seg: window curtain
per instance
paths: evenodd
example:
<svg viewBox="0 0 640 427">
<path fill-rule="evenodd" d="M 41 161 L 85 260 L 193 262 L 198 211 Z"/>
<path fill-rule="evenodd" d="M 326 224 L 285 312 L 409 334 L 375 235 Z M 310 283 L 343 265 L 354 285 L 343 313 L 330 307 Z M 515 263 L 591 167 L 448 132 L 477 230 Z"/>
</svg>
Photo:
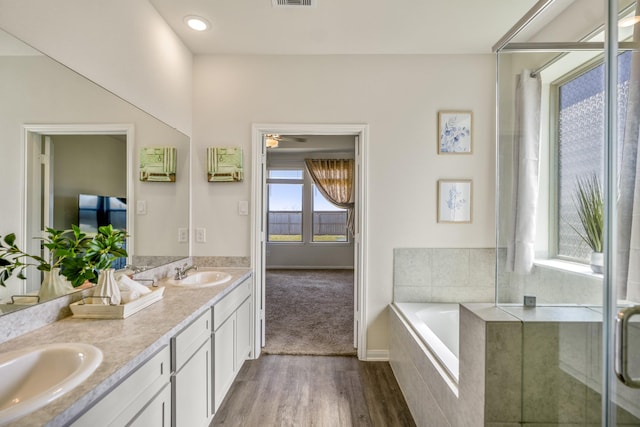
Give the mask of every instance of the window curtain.
<svg viewBox="0 0 640 427">
<path fill-rule="evenodd" d="M 640 120 L 640 54 L 634 51 L 632 55 L 628 97 L 618 187 L 617 212 L 617 237 L 616 276 L 618 299 L 640 302 L 640 162 L 638 149 Z M 640 35 L 636 25 L 633 38 L 636 42 L 640 40 Z"/>
<path fill-rule="evenodd" d="M 532 76 L 530 70 L 523 70 L 516 81 L 514 135 L 511 169 L 512 176 L 511 201 L 509 234 L 507 244 L 507 254 L 506 271 L 522 274 L 528 274 L 533 266 L 535 250 L 536 216 L 539 187 L 540 128 L 541 84 L 539 75 Z"/>
<path fill-rule="evenodd" d="M 354 218 L 353 214 L 355 204 L 353 200 L 354 172 L 354 161 L 351 159 L 305 159 L 305 164 L 312 179 L 321 193 L 329 202 L 338 207 L 343 209 L 347 209 L 347 228 L 352 235 L 354 235 Z"/>
</svg>

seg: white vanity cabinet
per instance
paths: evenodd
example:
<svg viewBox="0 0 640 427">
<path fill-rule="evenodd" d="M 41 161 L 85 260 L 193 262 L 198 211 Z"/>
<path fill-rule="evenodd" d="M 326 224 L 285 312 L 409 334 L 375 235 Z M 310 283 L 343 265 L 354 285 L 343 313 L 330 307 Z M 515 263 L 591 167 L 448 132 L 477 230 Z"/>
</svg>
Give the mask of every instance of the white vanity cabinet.
<svg viewBox="0 0 640 427">
<path fill-rule="evenodd" d="M 72 423 L 72 427 L 123 426 L 205 427 L 211 424 L 215 410 L 219 407 L 245 360 L 250 356 L 252 349 L 252 280 L 250 276 L 230 291 L 210 308 L 206 309 L 170 339 L 170 345 L 166 346 L 113 388 L 92 407 Z"/>
<path fill-rule="evenodd" d="M 171 340 L 173 374 L 171 378 L 173 401 L 172 415 L 173 419 L 171 424 L 175 427 L 191 427 L 208 426 L 213 416 L 212 401 L 212 375 L 211 312 L 207 310 Z"/>
<path fill-rule="evenodd" d="M 169 347 L 165 346 L 160 351 L 114 388 L 109 393 L 74 422 L 72 423 L 72 427 L 119 426 L 168 426 L 171 420 L 170 353 Z"/>
<path fill-rule="evenodd" d="M 247 279 L 213 306 L 214 350 L 214 412 L 218 409 L 242 365 L 251 352 L 251 316 L 252 312 L 251 295 L 251 280 Z"/>
</svg>

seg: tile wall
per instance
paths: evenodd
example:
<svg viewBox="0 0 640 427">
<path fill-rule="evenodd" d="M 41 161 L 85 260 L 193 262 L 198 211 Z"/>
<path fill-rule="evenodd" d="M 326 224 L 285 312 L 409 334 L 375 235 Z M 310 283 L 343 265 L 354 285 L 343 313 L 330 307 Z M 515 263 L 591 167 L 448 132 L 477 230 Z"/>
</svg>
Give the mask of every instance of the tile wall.
<svg viewBox="0 0 640 427">
<path fill-rule="evenodd" d="M 394 301 L 401 302 L 495 302 L 496 264 L 496 250 L 492 248 L 395 248 L 393 261 Z M 530 274 L 522 275 L 503 272 L 507 252 L 500 249 L 497 276 L 499 303 L 522 304 L 524 295 L 536 296 L 538 304 L 572 304 L 601 305 L 602 297 L 602 277 L 598 275 L 573 272 L 542 264 L 536 264 Z"/>
<path fill-rule="evenodd" d="M 394 301 L 401 302 L 493 302 L 495 298 L 495 248 L 481 248 L 477 249 L 469 248 L 458 249 L 442 248 L 395 248 L 394 253 Z"/>
</svg>

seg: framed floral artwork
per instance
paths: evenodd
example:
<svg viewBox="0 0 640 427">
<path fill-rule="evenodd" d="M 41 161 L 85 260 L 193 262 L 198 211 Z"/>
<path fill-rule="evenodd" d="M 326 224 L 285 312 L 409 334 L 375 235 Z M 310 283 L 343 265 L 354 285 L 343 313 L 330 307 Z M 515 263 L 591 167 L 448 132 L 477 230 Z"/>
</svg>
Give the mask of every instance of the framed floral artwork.
<svg viewBox="0 0 640 427">
<path fill-rule="evenodd" d="M 438 154 L 471 154 L 473 137 L 472 132 L 472 125 L 473 115 L 471 111 L 440 111 L 438 114 Z"/>
<path fill-rule="evenodd" d="M 471 223 L 472 219 L 472 180 L 439 180 L 437 190 L 437 221 L 440 223 Z"/>
</svg>

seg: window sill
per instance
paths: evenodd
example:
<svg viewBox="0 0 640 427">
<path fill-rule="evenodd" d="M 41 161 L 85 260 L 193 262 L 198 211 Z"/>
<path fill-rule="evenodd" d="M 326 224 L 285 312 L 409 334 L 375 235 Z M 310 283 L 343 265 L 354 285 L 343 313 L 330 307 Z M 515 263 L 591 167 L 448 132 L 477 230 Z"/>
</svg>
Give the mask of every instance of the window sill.
<svg viewBox="0 0 640 427">
<path fill-rule="evenodd" d="M 594 273 L 589 265 L 585 264 L 568 261 L 557 259 L 536 259 L 533 264 L 539 267 L 557 270 L 565 272 L 568 272 L 594 278 L 601 278 L 604 276 L 598 273 Z"/>
</svg>

